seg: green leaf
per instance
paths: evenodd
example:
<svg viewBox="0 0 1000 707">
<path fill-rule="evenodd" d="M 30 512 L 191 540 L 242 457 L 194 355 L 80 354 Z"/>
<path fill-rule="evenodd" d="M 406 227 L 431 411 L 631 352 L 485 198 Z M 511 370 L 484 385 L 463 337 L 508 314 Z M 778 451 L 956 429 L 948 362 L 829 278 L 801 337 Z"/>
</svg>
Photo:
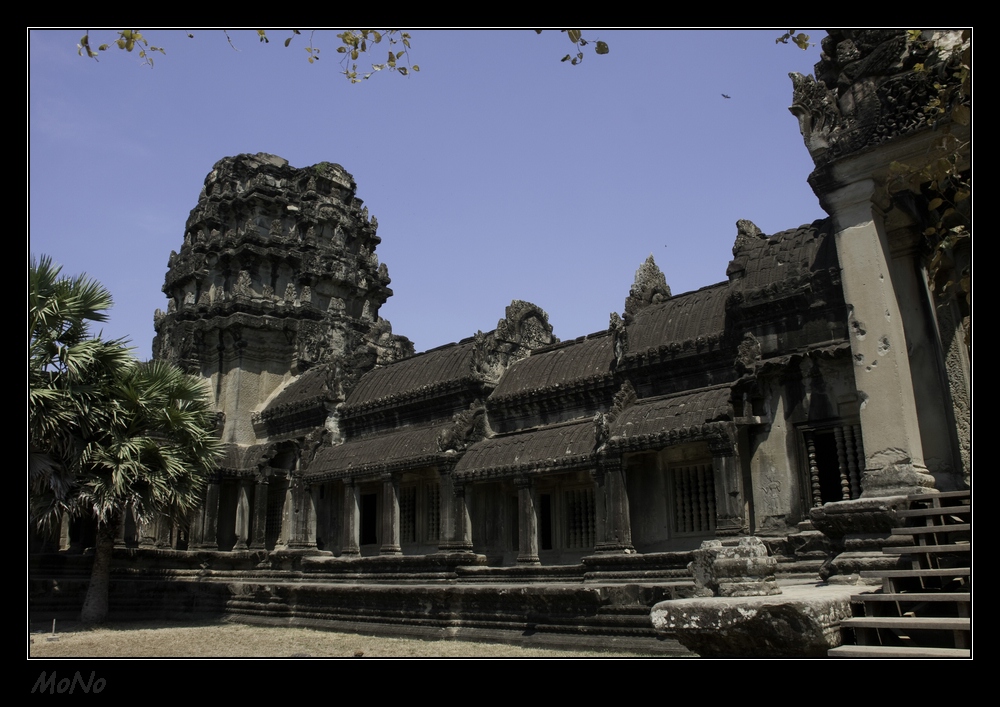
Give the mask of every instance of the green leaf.
<svg viewBox="0 0 1000 707">
<path fill-rule="evenodd" d="M 598 55 L 605 55 L 609 53 L 609 47 L 606 42 L 598 40 L 596 43 L 596 47 L 595 50 Z"/>
<path fill-rule="evenodd" d="M 570 39 L 574 44 L 578 44 L 581 38 L 581 30 L 575 29 L 568 29 L 567 33 Z"/>
</svg>

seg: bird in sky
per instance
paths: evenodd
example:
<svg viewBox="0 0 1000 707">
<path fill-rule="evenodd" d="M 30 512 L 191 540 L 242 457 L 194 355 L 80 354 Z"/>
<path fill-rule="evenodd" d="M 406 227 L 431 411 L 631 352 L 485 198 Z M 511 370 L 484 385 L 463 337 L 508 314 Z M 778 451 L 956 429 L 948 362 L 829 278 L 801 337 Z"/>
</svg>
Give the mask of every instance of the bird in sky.
<svg viewBox="0 0 1000 707">
<path fill-rule="evenodd" d="M 732 97 L 726 94 L 722 93 L 722 97 L 726 99 L 730 99 Z"/>
</svg>

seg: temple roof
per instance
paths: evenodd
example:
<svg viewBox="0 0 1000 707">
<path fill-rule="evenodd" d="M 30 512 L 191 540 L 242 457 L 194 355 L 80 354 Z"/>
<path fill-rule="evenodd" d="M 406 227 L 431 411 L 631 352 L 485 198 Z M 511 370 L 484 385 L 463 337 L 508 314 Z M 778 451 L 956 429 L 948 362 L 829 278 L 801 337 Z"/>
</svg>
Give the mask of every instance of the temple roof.
<svg viewBox="0 0 1000 707">
<path fill-rule="evenodd" d="M 725 329 L 726 303 L 728 292 L 727 283 L 720 283 L 691 292 L 675 296 L 663 303 L 650 305 L 639 311 L 628 328 L 628 353 L 635 353 L 712 336 L 719 337 Z"/>
<path fill-rule="evenodd" d="M 592 463 L 595 440 L 595 426 L 592 419 L 582 421 L 548 426 L 527 431 L 503 435 L 483 440 L 471 446 L 455 467 L 455 476 L 461 478 L 498 478 L 527 473 L 540 473 L 582 467 Z"/>
<path fill-rule="evenodd" d="M 599 382 L 611 375 L 613 358 L 612 341 L 603 331 L 587 337 L 545 348 L 514 364 L 501 379 L 490 400 L 495 402 L 527 393 L 540 392 L 550 388 L 567 387 L 589 380 Z"/>
<path fill-rule="evenodd" d="M 732 421 L 733 413 L 730 403 L 731 389 L 728 385 L 673 396 L 653 398 L 639 401 L 623 410 L 611 424 L 609 446 L 632 451 L 653 447 L 659 447 L 700 439 L 719 436 L 720 426 L 716 423 Z"/>
<path fill-rule="evenodd" d="M 839 266 L 833 241 L 829 236 L 830 219 L 824 219 L 772 235 L 738 239 L 728 273 L 741 290 L 755 290 L 767 287 L 775 287 L 785 280 L 807 278 L 813 273 Z"/>
<path fill-rule="evenodd" d="M 440 347 L 373 370 L 363 376 L 346 401 L 342 412 L 347 415 L 384 403 L 399 402 L 412 397 L 433 395 L 463 382 L 480 380 L 475 374 L 473 355 L 475 343 L 471 338 L 459 342 Z"/>
<path fill-rule="evenodd" d="M 325 366 L 318 366 L 309 369 L 300 375 L 294 378 L 265 406 L 264 416 L 279 414 L 284 410 L 294 409 L 311 404 L 315 404 L 317 400 L 324 400 L 328 394 L 327 375 L 327 370 Z"/>
<path fill-rule="evenodd" d="M 309 474 L 332 478 L 357 474 L 367 474 L 433 465 L 451 453 L 440 451 L 438 438 L 449 425 L 436 424 L 419 427 L 405 427 L 390 433 L 351 441 L 340 445 L 320 449 L 309 466 Z"/>
<path fill-rule="evenodd" d="M 225 474 L 231 474 L 249 472 L 257 472 L 258 464 L 267 445 L 260 444 L 245 446 L 231 443 L 225 445 L 225 450 L 223 458 L 218 464 L 219 471 Z"/>
</svg>

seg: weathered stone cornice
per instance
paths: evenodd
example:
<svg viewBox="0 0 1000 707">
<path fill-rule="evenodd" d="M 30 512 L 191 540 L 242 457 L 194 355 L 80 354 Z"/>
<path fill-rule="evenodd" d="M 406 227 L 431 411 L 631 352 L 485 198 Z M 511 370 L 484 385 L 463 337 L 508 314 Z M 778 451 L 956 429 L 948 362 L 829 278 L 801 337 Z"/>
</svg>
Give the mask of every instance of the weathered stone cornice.
<svg viewBox="0 0 1000 707">
<path fill-rule="evenodd" d="M 626 437 L 618 436 L 611 437 L 607 443 L 608 451 L 629 452 L 635 452 L 698 441 L 729 440 L 734 437 L 734 423 L 730 421 L 721 421 L 662 430 L 656 433 L 631 436 Z"/>
<path fill-rule="evenodd" d="M 454 479 L 466 482 L 492 480 L 520 477 L 539 476 L 551 473 L 582 469 L 591 469 L 596 463 L 596 455 L 592 453 L 558 457 L 525 464 L 513 464 L 491 467 L 487 469 L 462 472 L 453 472 Z"/>
</svg>

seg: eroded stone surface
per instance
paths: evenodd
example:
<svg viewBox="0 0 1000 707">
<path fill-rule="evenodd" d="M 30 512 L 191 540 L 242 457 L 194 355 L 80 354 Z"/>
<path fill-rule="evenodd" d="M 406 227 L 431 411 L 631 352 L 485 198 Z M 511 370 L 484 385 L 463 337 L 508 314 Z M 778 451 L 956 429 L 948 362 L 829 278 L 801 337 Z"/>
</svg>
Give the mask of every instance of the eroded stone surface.
<svg viewBox="0 0 1000 707">
<path fill-rule="evenodd" d="M 704 657 L 798 657 L 825 656 L 828 649 L 841 645 L 840 622 L 851 616 L 850 589 L 845 587 L 824 587 L 811 584 L 783 587 L 780 596 L 695 598 L 667 601 L 656 604 L 651 613 L 653 624 L 658 633 L 676 638 L 686 648 Z"/>
<path fill-rule="evenodd" d="M 694 559 L 688 566 L 699 588 L 698 594 L 702 596 L 733 597 L 760 596 L 780 594 L 781 590 L 775 581 L 776 558 L 769 556 L 766 545 L 757 537 L 744 537 L 737 540 L 719 541 L 705 541 L 699 549 L 694 552 Z"/>
</svg>

